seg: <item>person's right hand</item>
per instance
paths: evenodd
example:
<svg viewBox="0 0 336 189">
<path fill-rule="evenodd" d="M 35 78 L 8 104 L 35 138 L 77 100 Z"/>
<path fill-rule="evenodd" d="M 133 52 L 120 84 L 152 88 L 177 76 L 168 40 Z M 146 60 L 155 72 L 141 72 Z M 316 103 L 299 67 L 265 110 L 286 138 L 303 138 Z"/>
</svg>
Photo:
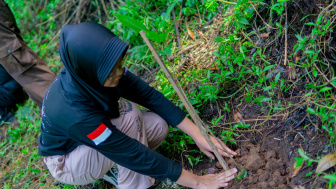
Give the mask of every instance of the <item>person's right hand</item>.
<svg viewBox="0 0 336 189">
<path fill-rule="evenodd" d="M 237 171 L 237 169 L 235 168 L 224 172 L 216 174 L 210 174 L 202 176 L 199 177 L 199 187 L 198 185 L 197 189 L 217 189 L 219 188 L 228 186 L 228 182 L 233 179 L 234 179 L 234 175 Z"/>
</svg>

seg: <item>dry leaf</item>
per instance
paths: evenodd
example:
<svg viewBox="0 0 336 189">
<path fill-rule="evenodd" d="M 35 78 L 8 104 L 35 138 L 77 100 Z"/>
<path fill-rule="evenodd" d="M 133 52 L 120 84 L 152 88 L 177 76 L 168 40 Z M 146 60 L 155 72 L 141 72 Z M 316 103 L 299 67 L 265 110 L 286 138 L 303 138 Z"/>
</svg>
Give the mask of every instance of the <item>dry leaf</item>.
<svg viewBox="0 0 336 189">
<path fill-rule="evenodd" d="M 188 28 L 187 27 L 188 34 L 194 41 L 195 39 L 195 34 Z"/>
<path fill-rule="evenodd" d="M 201 20 L 196 17 L 194 17 L 197 22 L 200 23 L 201 23 Z"/>
<path fill-rule="evenodd" d="M 242 114 L 238 111 L 236 111 L 235 115 L 234 113 L 234 118 L 235 122 L 242 122 L 245 126 L 245 124 Z"/>
<path fill-rule="evenodd" d="M 325 155 L 320 161 L 318 164 L 317 168 L 316 169 L 316 173 L 322 172 L 336 165 L 336 153 L 332 153 L 332 154 Z"/>
<path fill-rule="evenodd" d="M 297 63 L 301 58 L 299 56 L 295 56 L 295 63 Z"/>
<path fill-rule="evenodd" d="M 204 35 L 198 28 L 197 30 L 201 39 L 202 37 L 203 39 Z"/>
<path fill-rule="evenodd" d="M 260 34 L 260 37 L 263 38 L 269 37 L 270 32 L 268 33 L 264 33 Z"/>
<path fill-rule="evenodd" d="M 292 176 L 290 177 L 292 178 L 296 176 L 302 168 L 304 164 L 303 162 L 300 166 L 296 167 L 295 164 L 297 163 L 294 163 L 294 167 Z"/>
</svg>

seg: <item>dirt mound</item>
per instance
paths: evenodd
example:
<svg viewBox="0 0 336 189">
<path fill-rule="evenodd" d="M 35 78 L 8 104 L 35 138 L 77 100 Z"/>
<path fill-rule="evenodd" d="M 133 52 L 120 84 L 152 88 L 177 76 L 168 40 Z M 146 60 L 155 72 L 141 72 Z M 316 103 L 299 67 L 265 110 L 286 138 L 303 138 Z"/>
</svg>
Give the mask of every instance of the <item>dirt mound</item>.
<svg viewBox="0 0 336 189">
<path fill-rule="evenodd" d="M 238 150 L 238 155 L 235 159 L 236 162 L 242 166 L 247 170 L 247 176 L 243 180 L 238 183 L 233 182 L 230 187 L 235 188 L 243 189 L 248 188 L 287 188 L 289 173 L 290 169 L 285 160 L 284 160 L 279 156 L 279 152 L 272 150 L 274 149 L 261 148 L 261 145 L 255 146 L 251 144 L 247 144 L 247 145 Z M 234 167 L 233 161 L 228 160 L 229 167 Z M 216 166 L 220 166 L 217 162 Z"/>
</svg>

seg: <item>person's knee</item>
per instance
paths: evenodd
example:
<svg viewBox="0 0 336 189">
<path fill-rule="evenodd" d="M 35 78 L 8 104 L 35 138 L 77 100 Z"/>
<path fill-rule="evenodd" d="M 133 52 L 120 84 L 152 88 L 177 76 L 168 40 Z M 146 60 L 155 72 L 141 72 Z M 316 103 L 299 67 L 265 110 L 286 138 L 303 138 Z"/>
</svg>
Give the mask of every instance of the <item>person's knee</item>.
<svg viewBox="0 0 336 189">
<path fill-rule="evenodd" d="M 157 121 L 157 126 L 160 130 L 160 135 L 163 136 L 161 137 L 165 139 L 167 136 L 169 132 L 169 127 L 167 123 L 164 119 L 159 116 L 158 117 L 156 121 Z"/>
</svg>

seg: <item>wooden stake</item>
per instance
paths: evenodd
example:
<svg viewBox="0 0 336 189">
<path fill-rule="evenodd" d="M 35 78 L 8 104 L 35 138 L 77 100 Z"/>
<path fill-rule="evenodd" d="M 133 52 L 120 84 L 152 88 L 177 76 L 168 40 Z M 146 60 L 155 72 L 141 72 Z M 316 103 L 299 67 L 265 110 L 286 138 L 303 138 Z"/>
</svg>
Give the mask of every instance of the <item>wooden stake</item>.
<svg viewBox="0 0 336 189">
<path fill-rule="evenodd" d="M 141 31 L 140 34 L 144 40 L 154 56 L 154 57 L 159 64 L 162 69 L 170 82 L 177 93 L 179 97 L 182 101 L 187 110 L 195 123 L 198 127 L 202 135 L 208 143 L 212 149 L 215 155 L 225 171 L 229 170 L 229 168 L 227 164 L 224 160 L 223 158 L 214 145 L 209 136 L 205 128 L 204 124 L 190 103 L 178 82 L 176 82 L 172 75 L 156 51 L 152 44 L 146 36 L 144 31 Z"/>
</svg>

